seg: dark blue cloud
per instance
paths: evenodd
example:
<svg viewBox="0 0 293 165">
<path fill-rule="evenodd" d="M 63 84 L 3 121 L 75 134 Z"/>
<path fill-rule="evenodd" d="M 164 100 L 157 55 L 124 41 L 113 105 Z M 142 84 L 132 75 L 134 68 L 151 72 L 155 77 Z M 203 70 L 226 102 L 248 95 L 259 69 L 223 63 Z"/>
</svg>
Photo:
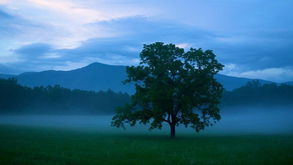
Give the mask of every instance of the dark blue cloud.
<svg viewBox="0 0 293 165">
<path fill-rule="evenodd" d="M 49 28 L 41 24 L 35 23 L 34 23 L 30 20 L 28 20 L 19 16 L 20 15 L 15 15 L 2 9 L 1 10 L 1 5 L 0 7 L 0 30 L 1 40 L 6 39 L 13 39 L 17 41 L 21 40 L 21 36 L 25 34 L 29 31 L 35 31 L 40 29 L 45 30 Z"/>
<path fill-rule="evenodd" d="M 68 49 L 58 50 L 61 52 L 65 54 L 71 54 L 75 56 L 76 57 L 81 57 L 79 58 L 86 57 L 102 57 L 107 58 L 107 56 L 116 55 L 120 55 L 132 57 L 137 57 L 137 56 L 139 52 L 138 50 L 133 50 L 132 48 L 138 49 L 138 48 L 142 46 L 135 40 L 131 39 L 115 38 L 109 38 L 105 39 L 91 39 L 84 42 L 82 44 L 80 47 L 73 49 Z"/>
<path fill-rule="evenodd" d="M 31 44 L 20 47 L 22 48 L 17 49 L 14 51 L 15 53 L 23 56 L 27 56 L 27 58 L 33 58 L 42 56 L 48 53 L 53 50 L 51 46 L 47 44 L 41 43 L 33 43 L 35 44 Z"/>
<path fill-rule="evenodd" d="M 293 36 L 293 31 L 286 31 L 287 37 L 282 31 L 279 35 L 276 35 L 276 32 L 269 33 L 265 33 L 259 32 L 259 35 L 262 35 L 264 37 L 257 37 L 257 39 L 248 37 L 246 41 L 240 42 L 235 41 L 235 43 L 215 42 L 210 43 L 210 48 L 216 50 L 220 56 L 221 60 L 225 63 L 234 63 L 243 68 L 243 70 L 251 69 L 252 70 L 257 69 L 261 69 L 277 67 L 293 67 L 293 38 L 288 38 L 288 36 Z"/>
<path fill-rule="evenodd" d="M 74 62 L 85 61 L 92 62 L 96 61 L 101 62 L 107 61 L 113 64 L 129 64 L 127 60 L 137 59 L 143 44 L 158 41 L 162 41 L 168 43 L 187 43 L 194 47 L 201 47 L 204 49 L 213 49 L 222 63 L 227 64 L 234 64 L 238 66 L 239 72 L 250 70 L 257 70 L 261 69 L 286 67 L 293 68 L 293 30 L 275 30 L 265 31 L 259 30 L 249 33 L 244 32 L 238 33 L 224 33 L 207 31 L 190 26 L 176 23 L 149 19 L 144 17 L 133 17 L 126 19 L 119 19 L 111 21 L 98 23 L 94 26 L 109 26 L 124 32 L 121 36 L 113 38 L 97 38 L 84 41 L 79 47 L 72 49 L 55 49 L 49 45 L 38 43 L 24 46 L 14 51 L 29 61 L 35 61 L 29 65 L 44 65 L 51 66 L 62 65 L 65 61 Z M 54 54 L 60 56 L 57 58 L 41 58 L 49 54 Z"/>
<path fill-rule="evenodd" d="M 191 26 L 161 21 L 153 21 L 149 19 L 141 17 L 132 17 L 132 18 L 116 20 L 104 23 L 106 24 L 126 32 L 126 42 L 115 44 L 115 38 L 114 42 L 105 47 L 107 52 L 113 44 L 113 48 L 120 47 L 124 44 L 138 43 L 138 47 L 142 48 L 142 44 L 157 41 L 161 41 L 175 43 L 189 43 L 194 47 L 201 47 L 205 49 L 212 49 L 217 53 L 220 60 L 224 63 L 233 63 L 244 69 L 262 69 L 274 67 L 293 67 L 293 29 L 272 29 L 268 30 L 258 29 L 253 31 L 235 32 L 226 33 L 220 32 L 213 32 L 200 29 Z M 221 40 L 219 38 L 226 38 L 230 41 Z M 99 44 L 98 40 L 91 45 Z"/>
<path fill-rule="evenodd" d="M 0 33 L 2 37 L 7 36 L 13 34 L 17 33 L 16 32 L 16 28 L 14 26 L 17 22 L 17 18 L 11 15 L 4 11 L 0 9 Z"/>
<path fill-rule="evenodd" d="M 6 19 L 12 19 L 13 17 L 11 15 L 0 9 L 0 18 L 1 20 Z"/>
<path fill-rule="evenodd" d="M 194 27 L 188 26 L 182 24 L 178 24 L 175 22 L 170 22 L 163 20 L 153 20 L 145 17 L 141 17 L 137 16 L 138 17 L 133 17 L 121 19 L 114 20 L 105 22 L 101 22 L 97 23 L 97 26 L 107 26 L 112 27 L 116 30 L 122 31 L 125 34 L 121 37 L 130 38 L 137 41 L 142 43 L 149 42 L 160 41 L 173 42 L 185 42 L 188 40 L 201 40 L 205 38 L 213 37 L 214 35 L 213 33 L 200 29 Z"/>
<path fill-rule="evenodd" d="M 5 37 L 10 38 L 18 34 L 22 33 L 22 28 L 26 27 L 31 25 L 32 24 L 28 22 L 30 21 L 27 21 L 17 16 L 12 15 L 9 13 L 5 11 L 0 9 L 0 32 L 2 39 Z"/>
<path fill-rule="evenodd" d="M 94 25 L 97 26 L 107 26 L 114 27 L 124 32 L 121 36 L 113 38 L 97 38 L 88 40 L 83 42 L 78 48 L 72 49 L 65 49 L 53 50 L 52 52 L 62 55 L 63 56 L 59 60 L 81 61 L 87 59 L 95 59 L 103 61 L 108 61 L 112 60 L 111 64 L 123 64 L 124 61 L 126 64 L 130 64 L 127 59 L 130 61 L 134 59 L 139 57 L 139 53 L 141 50 L 144 44 L 160 41 L 168 43 L 174 43 L 178 44 L 184 42 L 200 42 L 203 40 L 207 40 L 215 35 L 213 34 L 202 30 L 187 26 L 183 26 L 178 24 L 165 22 L 155 21 L 150 20 L 144 17 L 133 17 L 125 19 L 121 19 L 105 22 L 101 22 Z"/>
</svg>

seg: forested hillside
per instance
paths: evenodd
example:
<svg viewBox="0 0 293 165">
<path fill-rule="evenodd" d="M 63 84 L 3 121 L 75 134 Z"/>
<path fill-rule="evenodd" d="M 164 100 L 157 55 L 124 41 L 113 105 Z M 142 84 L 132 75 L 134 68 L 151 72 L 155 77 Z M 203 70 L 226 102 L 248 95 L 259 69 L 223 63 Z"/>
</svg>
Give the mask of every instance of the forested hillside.
<svg viewBox="0 0 293 165">
<path fill-rule="evenodd" d="M 129 95 L 124 93 L 116 93 L 110 90 L 97 92 L 78 90 L 73 90 L 61 87 L 57 85 L 56 86 L 38 87 L 31 88 L 18 85 L 16 79 L 7 79 L 9 80 L 0 79 L 0 109 L 1 113 L 44 113 L 48 114 L 52 113 L 56 114 L 69 113 L 81 114 L 85 113 L 90 114 L 109 114 L 114 112 L 115 107 L 122 105 L 129 101 Z"/>
<path fill-rule="evenodd" d="M 293 86 L 291 85 L 285 84 L 281 84 L 279 85 L 275 83 L 266 84 L 262 84 L 258 81 L 251 81 L 253 82 L 248 82 L 245 86 L 238 88 L 232 91 L 225 91 L 223 95 L 222 102 L 222 106 L 224 107 L 241 106 L 249 106 L 251 105 L 261 107 L 282 106 L 293 107 Z"/>
<path fill-rule="evenodd" d="M 117 93 L 110 90 L 97 92 L 93 91 L 78 90 L 74 90 L 61 87 L 59 85 L 43 87 L 44 86 L 31 88 L 22 86 L 18 84 L 16 79 L 0 79 L 0 113 L 21 113 L 54 114 L 113 114 L 117 106 L 123 105 L 130 101 L 130 96 L 125 93 Z M 270 107 L 275 106 L 280 107 L 282 106 L 293 107 L 293 86 L 284 84 L 278 85 L 273 83 L 269 84 L 262 84 L 257 81 L 250 82 L 244 86 L 231 91 L 224 91 L 221 103 L 222 111 L 226 108 L 243 106 L 254 107 Z"/>
</svg>

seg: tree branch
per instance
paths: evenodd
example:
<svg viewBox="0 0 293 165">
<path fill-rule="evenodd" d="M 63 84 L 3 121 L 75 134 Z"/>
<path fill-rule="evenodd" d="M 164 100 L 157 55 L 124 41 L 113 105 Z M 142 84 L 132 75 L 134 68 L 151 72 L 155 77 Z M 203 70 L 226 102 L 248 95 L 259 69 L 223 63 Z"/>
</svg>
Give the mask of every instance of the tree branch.
<svg viewBox="0 0 293 165">
<path fill-rule="evenodd" d="M 162 120 L 166 122 L 170 124 L 171 124 L 171 122 L 165 119 Z"/>
</svg>

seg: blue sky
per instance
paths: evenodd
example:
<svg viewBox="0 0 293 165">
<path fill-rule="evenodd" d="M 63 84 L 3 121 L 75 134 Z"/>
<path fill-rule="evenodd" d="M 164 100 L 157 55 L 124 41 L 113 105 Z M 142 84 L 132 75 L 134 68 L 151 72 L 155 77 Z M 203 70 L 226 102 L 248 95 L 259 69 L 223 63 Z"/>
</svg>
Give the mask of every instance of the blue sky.
<svg viewBox="0 0 293 165">
<path fill-rule="evenodd" d="M 0 0 L 0 73 L 15 74 L 27 71 L 37 71 L 53 69 L 58 70 L 68 70 L 78 68 L 94 62 L 118 65 L 134 65 L 138 63 L 138 56 L 143 44 L 159 41 L 167 43 L 174 43 L 181 47 L 188 49 L 190 47 L 211 49 L 216 53 L 219 60 L 226 66 L 222 74 L 241 77 L 258 78 L 279 82 L 293 81 L 293 0 L 278 1 L 274 0 L 167 0 L 42 0 Z"/>
</svg>

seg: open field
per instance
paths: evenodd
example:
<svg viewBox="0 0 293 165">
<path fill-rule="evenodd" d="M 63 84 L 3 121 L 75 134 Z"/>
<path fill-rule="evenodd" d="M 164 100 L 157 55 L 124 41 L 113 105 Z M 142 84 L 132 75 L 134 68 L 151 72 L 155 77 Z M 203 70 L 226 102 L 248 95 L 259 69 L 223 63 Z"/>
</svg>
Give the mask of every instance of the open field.
<svg viewBox="0 0 293 165">
<path fill-rule="evenodd" d="M 170 139 L 167 134 L 157 134 L 123 133 L 112 132 L 104 133 L 84 131 L 75 131 L 66 129 L 23 126 L 16 126 L 0 125 L 0 164 L 40 164 L 44 165 L 49 164 L 283 164 L 293 164 L 293 134 L 259 135 L 228 135 L 224 136 L 210 135 L 201 135 L 181 134 L 175 139 Z"/>
</svg>

